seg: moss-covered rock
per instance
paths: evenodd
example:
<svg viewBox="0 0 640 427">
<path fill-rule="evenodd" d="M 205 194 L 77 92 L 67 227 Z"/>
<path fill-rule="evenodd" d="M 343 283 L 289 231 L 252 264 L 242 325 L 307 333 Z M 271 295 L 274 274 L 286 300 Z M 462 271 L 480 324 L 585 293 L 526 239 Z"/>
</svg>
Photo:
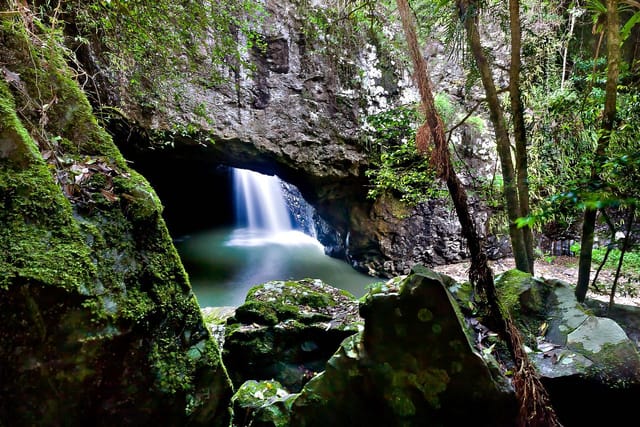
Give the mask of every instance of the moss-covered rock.
<svg viewBox="0 0 640 427">
<path fill-rule="evenodd" d="M 0 424 L 16 425 L 147 425 L 157 422 L 176 425 L 186 423 L 224 425 L 228 424 L 231 389 L 216 343 L 209 337 L 183 268 L 160 214 L 162 208 L 153 190 L 142 177 L 130 169 L 106 132 L 98 125 L 87 100 L 66 63 L 60 34 L 26 10 L 0 18 L 0 56 L 8 60 L 2 70 L 4 77 L 0 85 L 0 305 Z"/>
<path fill-rule="evenodd" d="M 618 411 L 601 415 L 583 411 L 584 407 L 617 405 L 621 408 L 632 406 L 640 390 L 640 356 L 635 345 L 617 323 L 610 319 L 595 316 L 578 302 L 570 285 L 559 280 L 540 281 L 527 274 L 513 270 L 505 273 L 496 279 L 496 285 L 503 300 L 503 305 L 508 308 L 514 318 L 530 349 L 529 357 L 538 369 L 543 383 L 550 393 L 552 403 L 564 425 L 597 425 L 609 423 L 617 423 L 628 418 L 631 414 Z M 574 397 L 577 393 L 581 396 L 577 401 Z"/>
<path fill-rule="evenodd" d="M 290 418 L 291 404 L 297 395 L 289 393 L 278 381 L 259 381 L 249 380 L 242 384 L 233 397 L 232 400 L 234 412 L 233 426 L 238 427 L 250 426 L 255 427 L 288 427 L 290 424 Z"/>
<path fill-rule="evenodd" d="M 416 268 L 413 273 L 399 284 L 391 283 L 368 294 L 360 311 L 366 322 L 364 331 L 345 339 L 340 348 L 329 361 L 325 371 L 308 382 L 292 405 L 292 426 L 360 426 L 383 425 L 387 426 L 446 425 L 514 425 L 517 412 L 513 392 L 505 379 L 490 369 L 480 355 L 474 351 L 463 325 L 463 319 L 440 275 L 423 268 Z"/>
<path fill-rule="evenodd" d="M 238 386 L 248 379 L 276 379 L 291 390 L 296 391 L 315 373 L 324 369 L 324 365 L 344 338 L 358 331 L 360 320 L 358 313 L 358 302 L 352 295 L 327 285 L 319 280 L 306 279 L 297 281 L 273 281 L 252 288 L 247 295 L 246 302 L 236 309 L 234 316 L 228 319 L 223 356 L 233 382 Z"/>
</svg>

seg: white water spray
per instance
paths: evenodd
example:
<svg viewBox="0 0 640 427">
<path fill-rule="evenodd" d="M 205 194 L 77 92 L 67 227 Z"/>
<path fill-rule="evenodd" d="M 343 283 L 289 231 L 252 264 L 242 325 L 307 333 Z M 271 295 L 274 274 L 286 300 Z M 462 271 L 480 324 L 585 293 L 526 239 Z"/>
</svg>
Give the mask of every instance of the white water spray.
<svg viewBox="0 0 640 427">
<path fill-rule="evenodd" d="M 233 169 L 234 190 L 235 196 L 236 223 L 240 228 L 233 232 L 228 244 L 234 246 L 253 246 L 273 243 L 287 245 L 311 244 L 323 251 L 323 246 L 314 238 L 294 229 L 284 197 L 280 179 L 276 176 L 265 175 L 250 170 L 238 169 Z"/>
<path fill-rule="evenodd" d="M 272 232 L 278 232 L 289 231 L 293 229 L 282 191 L 279 178 L 275 176 L 264 175 L 253 171 L 241 169 L 233 169 L 236 204 L 236 217 L 238 224 L 245 224 L 249 230 L 262 230 Z"/>
</svg>

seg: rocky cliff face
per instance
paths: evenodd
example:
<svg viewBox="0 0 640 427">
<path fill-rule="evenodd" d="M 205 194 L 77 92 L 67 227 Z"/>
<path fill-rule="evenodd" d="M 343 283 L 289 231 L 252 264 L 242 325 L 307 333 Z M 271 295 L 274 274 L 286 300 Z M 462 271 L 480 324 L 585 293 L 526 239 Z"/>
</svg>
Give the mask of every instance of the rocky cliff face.
<svg viewBox="0 0 640 427">
<path fill-rule="evenodd" d="M 114 70 L 105 53 L 109 50 L 96 39 L 92 45 L 80 45 L 82 64 L 96 79 L 100 99 L 123 113 L 119 119 L 111 122 L 120 149 L 138 152 L 142 159 L 147 151 L 163 149 L 169 157 L 177 150 L 198 159 L 207 158 L 211 165 L 222 164 L 276 174 L 297 186 L 304 196 L 337 231 L 346 250 L 346 256 L 354 265 L 373 274 L 405 273 L 417 262 L 433 264 L 458 260 L 466 255 L 455 216 L 445 204 L 435 202 L 413 208 L 404 207 L 391 196 L 374 201 L 367 200 L 368 181 L 364 174 L 369 165 L 361 130 L 364 115 L 416 98 L 406 71 L 401 70 L 401 61 L 379 47 L 378 36 L 348 29 L 350 44 L 328 36 L 328 30 L 350 25 L 348 19 L 332 14 L 324 2 L 288 1 L 266 1 L 264 14 L 255 27 L 259 44 L 249 48 L 243 58 L 216 65 L 216 70 L 227 79 L 218 85 L 206 79 L 212 65 L 202 58 L 190 60 L 189 67 L 156 81 L 150 79 L 141 96 L 130 74 Z M 451 73 L 452 67 L 440 67 L 443 77 L 435 79 L 440 88 L 447 88 L 462 72 Z M 475 144 L 479 141 L 453 135 L 458 143 Z M 447 56 L 443 50 L 431 47 L 431 55 Z M 490 150 L 476 162 L 486 165 Z M 244 35 L 238 34 L 238 43 L 242 45 Z M 205 46 L 207 40 L 196 40 Z"/>
</svg>

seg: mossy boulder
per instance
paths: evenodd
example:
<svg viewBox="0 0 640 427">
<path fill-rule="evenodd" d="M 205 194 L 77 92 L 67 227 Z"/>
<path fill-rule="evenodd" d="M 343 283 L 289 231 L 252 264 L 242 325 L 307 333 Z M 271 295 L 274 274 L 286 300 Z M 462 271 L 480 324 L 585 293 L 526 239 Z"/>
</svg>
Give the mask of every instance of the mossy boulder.
<svg viewBox="0 0 640 427">
<path fill-rule="evenodd" d="M 262 380 L 275 379 L 291 390 L 296 392 L 316 372 L 322 371 L 326 362 L 338 347 L 344 338 L 357 332 L 361 321 L 358 314 L 358 302 L 352 295 L 325 284 L 321 280 L 306 279 L 295 281 L 273 281 L 252 288 L 247 295 L 245 303 L 236 309 L 235 314 L 227 320 L 223 357 L 232 381 L 238 386 L 250 379 Z"/>
<path fill-rule="evenodd" d="M 183 268 L 161 216 L 162 205 L 145 179 L 130 169 L 107 133 L 98 125 L 88 101 L 67 64 L 61 37 L 27 10 L 0 18 L 0 56 L 6 60 L 0 81 L 0 294 L 0 425 L 183 425 L 228 425 L 231 385 L 221 362 L 219 350 L 206 329 Z"/>
<path fill-rule="evenodd" d="M 290 416 L 291 404 L 297 395 L 289 393 L 278 381 L 261 381 L 249 380 L 242 384 L 234 395 L 232 401 L 234 413 L 233 426 L 238 427 L 250 426 L 255 427 L 288 427 L 290 423 Z"/>
<path fill-rule="evenodd" d="M 461 314 L 440 275 L 424 268 L 416 267 L 413 272 L 396 286 L 392 283 L 372 290 L 366 297 L 360 311 L 366 322 L 364 331 L 345 339 L 338 350 L 327 364 L 326 370 L 307 383 L 292 406 L 291 426 L 360 426 L 383 425 L 387 426 L 446 425 L 515 425 L 517 411 L 513 391 L 504 377 L 490 368 L 481 355 L 475 351 L 468 337 Z"/>
<path fill-rule="evenodd" d="M 569 376 L 577 376 L 589 381 L 601 382 L 611 387 L 623 387 L 634 384 L 640 384 L 640 357 L 634 344 L 619 325 L 611 319 L 594 316 L 591 312 L 577 301 L 570 285 L 558 280 L 543 281 L 523 272 L 512 270 L 504 273 L 496 278 L 496 285 L 504 307 L 512 314 L 533 352 L 532 359 L 537 365 L 543 377 L 554 378 Z"/>
<path fill-rule="evenodd" d="M 531 351 L 528 356 L 537 367 L 544 385 L 549 390 L 554 407 L 565 425 L 597 425 L 626 419 L 631 414 L 626 412 L 595 414 L 591 411 L 584 411 L 583 407 L 616 405 L 621 408 L 632 407 L 640 391 L 640 356 L 635 345 L 620 326 L 612 319 L 595 316 L 576 300 L 573 288 L 567 283 L 557 280 L 543 281 L 514 270 L 505 273 L 496 280 L 499 293 L 504 296 L 504 304 L 515 319 Z"/>
</svg>

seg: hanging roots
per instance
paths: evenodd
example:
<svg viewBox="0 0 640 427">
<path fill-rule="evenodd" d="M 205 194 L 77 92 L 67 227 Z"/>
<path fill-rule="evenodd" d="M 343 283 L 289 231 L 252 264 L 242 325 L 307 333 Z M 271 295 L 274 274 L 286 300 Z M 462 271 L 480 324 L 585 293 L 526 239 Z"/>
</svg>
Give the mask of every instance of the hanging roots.
<svg viewBox="0 0 640 427">
<path fill-rule="evenodd" d="M 431 142 L 432 138 L 431 131 L 428 126 L 427 123 L 423 123 L 417 131 L 416 136 L 416 145 L 418 153 L 422 155 L 426 155 L 429 151 L 433 149 L 431 146 Z"/>
<path fill-rule="evenodd" d="M 542 384 L 535 369 L 524 350 L 521 339 L 521 337 L 509 315 L 505 315 L 505 325 L 512 343 L 514 353 L 514 359 L 518 365 L 514 373 L 513 383 L 520 403 L 519 414 L 520 412 L 520 425 L 523 427 L 561 427 L 562 425 L 551 405 L 549 396 L 546 390 Z"/>
</svg>

